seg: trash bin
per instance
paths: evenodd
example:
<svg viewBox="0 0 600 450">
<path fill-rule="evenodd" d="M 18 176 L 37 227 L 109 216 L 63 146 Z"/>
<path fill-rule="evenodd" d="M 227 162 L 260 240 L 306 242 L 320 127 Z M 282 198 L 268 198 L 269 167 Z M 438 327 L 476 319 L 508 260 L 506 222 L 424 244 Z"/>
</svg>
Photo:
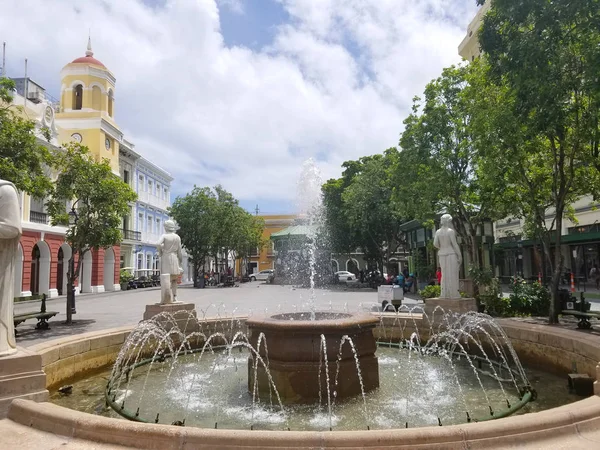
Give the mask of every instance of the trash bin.
<svg viewBox="0 0 600 450">
<path fill-rule="evenodd" d="M 574 302 L 571 298 L 571 296 L 569 290 L 562 288 L 558 290 L 558 294 L 560 302 L 561 308 L 563 310 L 571 310 L 575 308 Z"/>
</svg>

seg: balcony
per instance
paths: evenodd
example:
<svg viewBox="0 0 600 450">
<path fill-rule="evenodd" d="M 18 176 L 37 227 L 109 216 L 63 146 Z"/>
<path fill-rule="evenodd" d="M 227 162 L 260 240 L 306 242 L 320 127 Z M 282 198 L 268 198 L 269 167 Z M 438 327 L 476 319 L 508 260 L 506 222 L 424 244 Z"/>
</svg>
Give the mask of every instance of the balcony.
<svg viewBox="0 0 600 450">
<path fill-rule="evenodd" d="M 170 205 L 169 199 L 163 199 L 146 191 L 140 190 L 138 193 L 138 201 L 160 209 L 165 211 Z"/>
<path fill-rule="evenodd" d="M 48 216 L 46 213 L 34 211 L 30 211 L 30 214 L 29 221 L 33 223 L 44 224 L 48 224 L 49 220 L 48 221 Z"/>
<path fill-rule="evenodd" d="M 137 241 L 141 241 L 141 233 L 137 231 L 129 230 L 122 229 L 123 239 L 126 240 Z"/>
</svg>

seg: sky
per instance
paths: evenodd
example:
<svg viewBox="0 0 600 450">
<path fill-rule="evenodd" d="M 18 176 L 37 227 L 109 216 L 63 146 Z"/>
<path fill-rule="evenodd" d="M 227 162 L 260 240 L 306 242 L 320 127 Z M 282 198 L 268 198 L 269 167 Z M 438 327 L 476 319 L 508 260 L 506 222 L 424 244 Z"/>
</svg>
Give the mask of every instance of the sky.
<svg viewBox="0 0 600 450">
<path fill-rule="evenodd" d="M 136 151 L 174 175 L 172 194 L 184 195 L 195 186 L 213 186 L 220 184 L 252 212 L 257 204 L 261 213 L 294 213 L 299 174 L 304 160 L 314 158 L 324 180 L 341 176 L 341 163 L 396 146 L 414 96 L 421 95 L 427 83 L 441 74 L 442 68 L 461 62 L 456 51 L 476 10 L 475 0 L 2 0 L 0 19 L 0 40 L 7 43 L 7 76 L 23 77 L 25 57 L 28 61 L 28 75 L 58 99 L 60 92 L 60 69 L 72 60 L 85 54 L 89 32 L 95 57 L 104 63 L 116 77 L 115 118 L 126 138 L 135 144 Z"/>
</svg>

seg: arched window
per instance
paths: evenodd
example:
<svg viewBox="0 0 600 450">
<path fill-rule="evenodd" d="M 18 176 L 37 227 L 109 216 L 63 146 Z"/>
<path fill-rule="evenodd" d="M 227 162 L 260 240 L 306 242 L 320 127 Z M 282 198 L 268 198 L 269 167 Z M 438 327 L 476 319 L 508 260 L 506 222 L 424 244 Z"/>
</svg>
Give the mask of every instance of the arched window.
<svg viewBox="0 0 600 450">
<path fill-rule="evenodd" d="M 108 115 L 111 117 L 113 117 L 113 108 L 114 98 L 112 89 L 111 88 L 108 92 Z"/>
<path fill-rule="evenodd" d="M 73 92 L 73 100 L 72 102 L 74 111 L 75 110 L 81 110 L 82 108 L 83 92 L 83 86 L 79 83 L 78 85 L 74 87 Z"/>
</svg>

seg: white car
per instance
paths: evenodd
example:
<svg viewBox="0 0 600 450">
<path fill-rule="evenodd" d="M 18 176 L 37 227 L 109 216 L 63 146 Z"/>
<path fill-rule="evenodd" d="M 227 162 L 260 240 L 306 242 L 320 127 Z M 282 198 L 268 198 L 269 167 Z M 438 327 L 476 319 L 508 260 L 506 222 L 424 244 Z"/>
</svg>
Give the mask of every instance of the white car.
<svg viewBox="0 0 600 450">
<path fill-rule="evenodd" d="M 258 272 L 259 273 L 254 273 L 250 275 L 250 280 L 253 281 L 258 281 L 256 280 L 263 281 L 267 281 L 272 277 L 274 276 L 274 269 L 268 269 Z"/>
<path fill-rule="evenodd" d="M 341 283 L 356 282 L 356 277 L 353 273 L 346 271 L 339 271 L 334 273 L 334 275 L 338 281 L 339 282 Z"/>
</svg>

